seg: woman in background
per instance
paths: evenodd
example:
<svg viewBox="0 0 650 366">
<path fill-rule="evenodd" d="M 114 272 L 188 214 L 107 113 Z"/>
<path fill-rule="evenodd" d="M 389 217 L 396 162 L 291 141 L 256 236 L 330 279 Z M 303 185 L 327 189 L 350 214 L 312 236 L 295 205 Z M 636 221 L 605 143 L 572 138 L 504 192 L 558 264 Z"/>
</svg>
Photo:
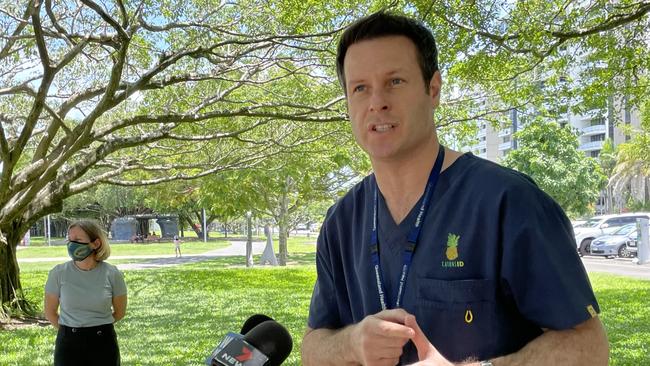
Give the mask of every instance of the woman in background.
<svg viewBox="0 0 650 366">
<path fill-rule="evenodd" d="M 55 266 L 49 273 L 45 288 L 45 315 L 54 327 L 58 329 L 55 346 L 54 366 L 97 365 L 120 366 L 120 354 L 113 323 L 125 317 L 127 302 L 127 291 L 123 275 L 115 266 L 105 262 L 110 254 L 110 247 L 106 236 L 97 223 L 83 219 L 69 225 L 67 251 L 72 260 Z"/>
</svg>

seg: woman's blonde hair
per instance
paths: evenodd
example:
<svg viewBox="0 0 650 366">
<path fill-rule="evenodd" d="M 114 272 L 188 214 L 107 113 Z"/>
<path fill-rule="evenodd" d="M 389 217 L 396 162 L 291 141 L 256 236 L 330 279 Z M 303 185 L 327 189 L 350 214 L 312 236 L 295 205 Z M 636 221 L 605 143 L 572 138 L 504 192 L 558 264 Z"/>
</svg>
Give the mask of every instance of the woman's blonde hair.
<svg viewBox="0 0 650 366">
<path fill-rule="evenodd" d="M 99 262 L 105 260 L 109 257 L 111 252 L 110 247 L 107 236 L 98 223 L 94 221 L 90 220 L 78 220 L 69 225 L 68 231 L 73 228 L 77 227 L 84 231 L 88 235 L 91 242 L 99 239 L 101 245 L 96 249 L 95 256 L 95 260 Z"/>
</svg>

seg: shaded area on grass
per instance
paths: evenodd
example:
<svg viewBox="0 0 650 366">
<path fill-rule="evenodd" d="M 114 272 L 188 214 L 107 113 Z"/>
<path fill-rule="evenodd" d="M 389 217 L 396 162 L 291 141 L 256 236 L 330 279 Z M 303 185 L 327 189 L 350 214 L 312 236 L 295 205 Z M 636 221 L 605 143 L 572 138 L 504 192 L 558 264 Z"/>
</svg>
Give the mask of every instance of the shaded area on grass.
<svg viewBox="0 0 650 366">
<path fill-rule="evenodd" d="M 266 268 L 252 270 L 242 269 L 209 269 L 209 262 L 196 265 L 204 268 L 183 268 L 150 272 L 128 272 L 127 278 L 132 294 L 130 298 L 129 321 L 119 326 L 120 337 L 131 341 L 123 345 L 125 364 L 155 364 L 161 362 L 177 365 L 200 364 L 228 331 L 238 331 L 246 318 L 255 313 L 264 313 L 274 318 L 288 328 L 294 337 L 295 347 L 291 357 L 285 365 L 299 365 L 299 341 L 304 330 L 311 289 L 315 278 L 313 272 L 306 269 Z M 165 357 L 161 359 L 158 352 L 165 348 Z M 131 342 L 135 339 L 143 339 L 138 342 Z M 153 298 L 157 303 L 150 303 Z"/>
<path fill-rule="evenodd" d="M 238 331 L 246 318 L 255 313 L 263 313 L 273 317 L 289 329 L 294 338 L 294 350 L 285 365 L 300 365 L 299 355 L 300 341 L 304 331 L 311 292 L 315 278 L 315 272 L 310 266 L 284 267 L 228 268 L 242 257 L 230 257 L 223 260 L 214 260 L 175 267 L 143 271 L 124 271 L 129 291 L 129 304 L 125 319 L 116 324 L 121 350 L 123 365 L 202 365 L 205 359 L 228 331 Z M 3 364 L 14 365 L 51 365 L 55 333 L 52 327 L 30 327 L 14 331 L 0 331 L 0 346 L 3 356 Z M 48 271 L 33 271 L 22 274 L 29 299 L 42 308 L 43 287 Z"/>
<path fill-rule="evenodd" d="M 129 291 L 129 305 L 125 319 L 116 324 L 124 365 L 201 365 L 215 346 L 228 331 L 238 331 L 246 318 L 255 313 L 263 313 L 273 317 L 288 328 L 294 339 L 294 349 L 285 365 L 292 366 L 300 365 L 299 351 L 307 317 L 310 298 L 315 278 L 314 253 L 291 252 L 290 261 L 297 264 L 287 267 L 256 266 L 246 270 L 241 256 L 224 257 L 175 267 L 140 271 L 124 271 Z M 603 274 L 591 273 L 590 277 L 602 310 L 601 316 L 610 338 L 610 365 L 650 365 L 650 308 L 646 305 L 650 295 L 650 282 Z M 3 365 L 51 365 L 55 331 L 50 327 L 33 326 L 10 331 L 0 329 L 0 353 Z M 43 286 L 47 275 L 47 270 L 35 270 L 22 273 L 27 297 L 42 309 Z"/>
</svg>

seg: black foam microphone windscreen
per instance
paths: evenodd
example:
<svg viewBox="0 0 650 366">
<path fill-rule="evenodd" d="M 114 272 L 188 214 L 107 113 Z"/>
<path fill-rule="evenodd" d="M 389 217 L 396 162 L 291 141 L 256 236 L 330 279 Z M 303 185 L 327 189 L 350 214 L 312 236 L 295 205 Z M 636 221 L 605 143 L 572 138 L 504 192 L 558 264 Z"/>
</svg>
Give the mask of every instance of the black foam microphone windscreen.
<svg viewBox="0 0 650 366">
<path fill-rule="evenodd" d="M 244 336 L 244 340 L 256 348 L 269 358 L 265 366 L 279 366 L 289 355 L 293 346 L 292 338 L 287 329 L 275 321 L 271 320 L 267 320 L 257 325 L 248 331 Z"/>
<path fill-rule="evenodd" d="M 247 319 L 242 326 L 240 333 L 240 334 L 244 335 L 250 331 L 251 329 L 265 321 L 270 320 L 275 320 L 270 317 L 263 314 L 254 314 Z"/>
</svg>

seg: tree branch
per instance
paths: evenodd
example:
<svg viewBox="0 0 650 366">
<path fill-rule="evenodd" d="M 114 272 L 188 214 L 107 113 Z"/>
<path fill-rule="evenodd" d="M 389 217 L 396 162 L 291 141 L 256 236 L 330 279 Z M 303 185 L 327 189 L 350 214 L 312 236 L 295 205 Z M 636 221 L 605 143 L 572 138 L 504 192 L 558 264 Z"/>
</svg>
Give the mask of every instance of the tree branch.
<svg viewBox="0 0 650 366">
<path fill-rule="evenodd" d="M 0 60 L 4 59 L 8 55 L 17 39 L 16 37 L 22 32 L 25 27 L 29 24 L 28 19 L 33 16 L 34 12 L 38 10 L 38 6 L 34 6 L 34 0 L 29 0 L 26 6 L 25 11 L 22 17 L 19 21 L 12 35 L 4 46 L 0 51 Z"/>
<path fill-rule="evenodd" d="M 95 11 L 100 17 L 110 25 L 117 31 L 122 41 L 124 41 L 130 38 L 123 27 L 114 19 L 110 16 L 102 9 L 100 5 L 97 4 L 90 0 L 79 0 L 84 4 Z"/>
<path fill-rule="evenodd" d="M 575 38 L 579 38 L 611 30 L 634 21 L 640 19 L 650 11 L 650 3 L 644 2 L 638 4 L 638 8 L 631 14 L 616 14 L 612 15 L 605 20 L 606 21 L 591 28 L 584 30 L 577 30 L 569 32 L 550 32 L 551 36 L 564 40 Z"/>
</svg>

